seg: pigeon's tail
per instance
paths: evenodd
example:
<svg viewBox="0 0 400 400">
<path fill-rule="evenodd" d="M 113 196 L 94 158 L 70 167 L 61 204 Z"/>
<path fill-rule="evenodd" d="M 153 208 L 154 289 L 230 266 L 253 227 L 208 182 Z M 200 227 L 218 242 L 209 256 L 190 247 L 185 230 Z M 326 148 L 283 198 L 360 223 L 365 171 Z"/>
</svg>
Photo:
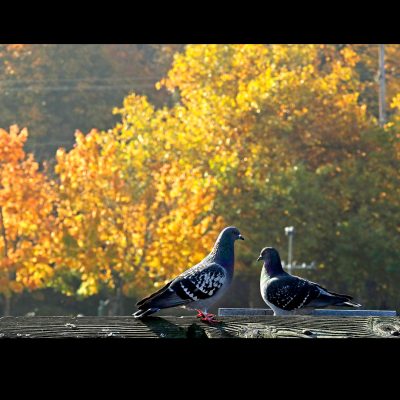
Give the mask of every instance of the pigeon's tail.
<svg viewBox="0 0 400 400">
<path fill-rule="evenodd" d="M 157 312 L 158 310 L 159 312 L 159 308 L 149 308 L 145 309 L 140 309 L 133 314 L 132 315 L 136 318 L 142 318 Z"/>
<path fill-rule="evenodd" d="M 338 306 L 353 307 L 358 308 L 362 306 L 362 305 L 354 301 L 353 302 L 353 297 L 346 295 L 339 294 L 332 292 L 328 292 L 331 294 L 336 298 L 336 302 L 332 305 Z"/>
<path fill-rule="evenodd" d="M 142 318 L 157 312 L 161 309 L 173 307 L 185 304 L 188 300 L 184 300 L 177 295 L 174 290 L 170 288 L 172 281 L 166 285 L 156 292 L 138 302 L 136 305 L 138 306 L 139 310 L 132 315 L 136 318 Z"/>
<path fill-rule="evenodd" d="M 324 288 L 320 287 L 320 294 L 318 298 L 309 303 L 309 306 L 314 307 L 325 307 L 329 306 L 346 307 L 357 307 L 355 308 L 361 307 L 361 304 L 354 302 L 352 297 L 348 295 L 340 294 L 333 292 L 329 291 Z"/>
<path fill-rule="evenodd" d="M 342 306 L 353 307 L 358 308 L 362 306 L 362 305 L 351 300 L 347 300 L 347 301 L 337 304 L 334 305 L 338 306 Z"/>
</svg>

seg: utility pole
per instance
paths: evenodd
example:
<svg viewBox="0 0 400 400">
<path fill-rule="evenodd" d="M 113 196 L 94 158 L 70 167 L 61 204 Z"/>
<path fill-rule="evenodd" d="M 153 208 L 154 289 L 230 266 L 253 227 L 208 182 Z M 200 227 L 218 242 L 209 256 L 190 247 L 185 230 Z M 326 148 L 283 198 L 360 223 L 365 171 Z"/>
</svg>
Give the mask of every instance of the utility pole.
<svg viewBox="0 0 400 400">
<path fill-rule="evenodd" d="M 288 237 L 288 270 L 290 274 L 292 269 L 292 264 L 293 238 L 295 231 L 294 227 L 292 226 L 288 227 L 285 227 L 285 233 Z"/>
<path fill-rule="evenodd" d="M 288 236 L 288 261 L 287 265 L 283 260 L 282 262 L 282 266 L 287 269 L 289 273 L 291 273 L 293 269 L 314 269 L 316 268 L 316 264 L 314 261 L 310 264 L 306 264 L 304 261 L 302 264 L 298 264 L 295 262 L 293 262 L 293 239 L 295 232 L 295 228 L 292 226 L 287 226 L 289 227 L 285 227 L 285 235 Z"/>
<path fill-rule="evenodd" d="M 384 54 L 384 44 L 380 44 L 379 47 L 379 124 L 382 128 L 386 122 L 386 114 L 385 93 L 385 77 Z"/>
</svg>

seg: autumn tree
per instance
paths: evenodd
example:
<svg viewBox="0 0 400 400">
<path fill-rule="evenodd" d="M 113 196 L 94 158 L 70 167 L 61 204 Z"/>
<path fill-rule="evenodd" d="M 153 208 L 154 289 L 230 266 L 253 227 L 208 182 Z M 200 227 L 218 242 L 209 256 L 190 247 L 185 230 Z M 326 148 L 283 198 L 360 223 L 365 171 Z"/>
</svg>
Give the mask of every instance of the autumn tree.
<svg viewBox="0 0 400 400">
<path fill-rule="evenodd" d="M 375 50 L 358 45 L 189 45 L 174 55 L 172 68 L 156 87 L 171 92 L 171 99 L 141 96 L 140 91 L 126 96 L 121 107 L 115 110 L 116 125 L 110 130 L 92 130 L 86 136 L 78 131 L 73 149 L 57 151 L 56 178 L 57 198 L 55 227 L 51 235 L 51 262 L 55 265 L 50 284 L 64 293 L 82 298 L 96 294 L 112 299 L 111 313 L 122 313 L 121 295 L 136 297 L 161 285 L 206 255 L 223 225 L 237 225 L 248 239 L 238 252 L 236 281 L 246 286 L 246 291 L 231 289 L 240 295 L 224 299 L 225 306 L 262 305 L 258 289 L 259 267 L 254 261 L 263 246 L 273 245 L 286 257 L 286 239 L 283 228 L 288 225 L 296 226 L 295 259 L 302 262 L 316 261 L 318 270 L 298 273 L 340 290 L 351 292 L 366 307 L 394 307 L 400 301 L 395 283 L 399 278 L 397 239 L 399 228 L 399 92 L 391 81 L 388 91 L 392 108 L 389 121 L 383 129 L 377 127 L 374 90 Z M 156 70 L 145 62 L 150 57 L 164 57 L 153 47 L 128 48 L 120 45 L 106 48 L 110 68 L 129 75 L 140 63 L 146 75 Z M 397 47 L 390 46 L 387 53 L 390 76 L 395 77 Z M 87 102 L 82 118 L 99 112 Z M 129 59 L 138 56 L 134 63 L 118 63 L 118 58 Z M 166 52 L 166 58 L 171 60 L 173 52 L 183 48 L 178 46 Z M 7 50 L 7 55 L 21 54 L 19 47 Z"/>
<path fill-rule="evenodd" d="M 282 227 L 293 224 L 297 227 L 296 260 L 318 263 L 319 268 L 311 277 L 344 290 L 351 290 L 366 305 L 372 297 L 380 304 L 393 304 L 395 297 L 392 283 L 399 272 L 394 262 L 398 254 L 393 243 L 398 227 L 390 220 L 396 220 L 398 211 L 396 186 L 398 182 L 395 133 L 376 129 L 376 120 L 368 102 L 363 101 L 366 87 L 359 70 L 363 55 L 356 47 L 343 45 L 189 45 L 184 52 L 175 56 L 173 67 L 157 87 L 167 88 L 178 102 L 157 109 L 143 97 L 133 94 L 126 97 L 122 108 L 115 110 L 122 118 L 112 131 L 77 137 L 77 146 L 69 153 L 59 153 L 58 167 L 64 204 L 60 209 L 64 231 L 59 240 L 65 250 L 62 260 L 73 254 L 70 265 L 81 274 L 82 283 L 78 293 L 92 294 L 103 287 L 132 294 L 154 283 L 156 287 L 203 256 L 212 240 L 210 235 L 200 239 L 207 231 L 228 224 L 236 224 L 249 238 L 238 257 L 239 280 L 246 276 L 253 305 L 259 300 L 257 285 L 259 270 L 253 261 L 262 246 L 275 245 L 286 256 L 286 240 Z M 379 272 L 381 255 L 386 274 L 377 285 L 374 275 Z M 198 252 L 191 250 L 195 242 L 201 245 Z M 103 243 L 106 238 L 119 238 L 116 242 Z M 128 243 L 124 254 L 120 243 Z"/>
<path fill-rule="evenodd" d="M 373 230 L 378 223 L 382 226 L 391 218 L 396 216 L 397 208 L 386 203 L 375 220 L 371 201 L 387 188 L 392 188 L 398 178 L 394 168 L 390 168 L 392 183 L 384 172 L 393 160 L 393 145 L 387 143 L 388 135 L 374 132 L 376 120 L 360 97 L 364 87 L 356 67 L 360 61 L 360 55 L 350 46 L 301 45 L 187 45 L 185 52 L 176 56 L 173 67 L 159 86 L 165 85 L 181 101 L 172 108 L 160 110 L 151 115 L 136 113 L 131 116 L 142 121 L 137 126 L 158 125 L 159 118 L 164 121 L 159 130 L 169 137 L 171 152 L 178 154 L 181 162 L 196 167 L 216 179 L 218 189 L 215 212 L 226 221 L 248 230 L 253 239 L 241 253 L 238 264 L 239 269 L 257 283 L 258 270 L 249 268 L 260 248 L 268 244 L 278 245 L 284 256 L 286 247 L 283 226 L 295 223 L 301 233 L 296 240 L 296 253 L 300 260 L 317 261 L 319 266 L 327 268 L 314 279 L 333 280 L 339 288 L 350 282 L 355 286 L 355 294 L 368 303 L 372 293 L 386 302 L 394 288 L 372 287 L 367 280 L 356 282 L 357 277 L 366 270 L 365 274 L 372 279 L 374 266 L 365 266 L 365 259 L 356 252 L 347 253 L 340 250 L 349 242 L 360 253 L 365 243 L 359 234 L 361 226 L 371 232 L 370 240 L 382 232 L 381 242 L 393 247 L 395 230 Z M 361 200 L 354 188 L 361 188 L 369 180 L 374 182 L 369 193 Z M 343 241 L 338 226 L 349 226 L 347 241 Z M 389 285 L 396 271 L 384 281 Z M 381 251 L 377 241 L 374 250 L 378 255 Z M 349 265 L 354 265 L 350 275 Z M 384 263 L 392 263 L 386 257 Z"/>
<path fill-rule="evenodd" d="M 350 48 L 358 54 L 358 61 L 355 67 L 355 71 L 358 75 L 359 79 L 362 84 L 362 89 L 360 93 L 360 97 L 365 104 L 367 104 L 370 113 L 377 121 L 379 117 L 379 97 L 377 94 L 377 86 L 379 79 L 379 44 L 349 44 L 344 46 Z M 390 120 L 393 110 L 390 109 L 389 105 L 394 96 L 400 92 L 400 86 L 399 82 L 400 72 L 400 44 L 385 44 L 385 64 L 386 86 L 387 113 Z"/>
<path fill-rule="evenodd" d="M 56 254 L 56 269 L 55 287 L 70 295 L 76 294 L 82 298 L 99 293 L 109 298 L 112 302 L 109 313 L 118 314 L 123 312 L 121 305 L 122 295 L 137 296 L 152 287 L 158 287 L 189 266 L 201 260 L 212 245 L 221 225 L 212 213 L 216 182 L 211 177 L 202 175 L 201 171 L 179 163 L 177 159 L 169 159 L 162 144 L 149 143 L 149 138 L 154 137 L 156 128 L 135 126 L 134 114 L 110 132 L 92 131 L 86 136 L 78 132 L 76 136 L 76 146 L 69 152 L 61 150 L 57 153 L 56 172 L 60 180 L 57 228 L 52 235 Z M 151 113 L 153 109 L 141 98 L 136 105 L 136 112 Z M 80 279 L 80 285 L 75 288 L 67 283 L 71 272 Z"/>
<path fill-rule="evenodd" d="M 161 104 L 168 99 L 165 93 L 156 91 L 154 85 L 166 72 L 170 65 L 174 51 L 180 50 L 183 45 L 95 44 L 2 44 L 0 48 L 0 67 L 2 95 L 0 101 L 0 119 L 4 128 L 15 123 L 29 127 L 30 135 L 27 145 L 40 160 L 53 158 L 58 147 L 72 148 L 74 139 L 73 134 L 76 129 L 87 131 L 95 127 L 99 129 L 108 129 L 117 122 L 112 113 L 112 108 L 121 101 L 131 91 L 151 96 L 153 102 Z"/>
<path fill-rule="evenodd" d="M 26 155 L 23 148 L 27 138 L 27 133 L 26 129 L 19 131 L 18 126 L 12 126 L 9 132 L 0 129 L 0 273 L 0 292 L 3 302 L 3 315 L 9 315 L 11 311 L 11 302 L 12 296 L 26 290 L 30 291 L 45 287 L 49 282 L 52 275 L 51 260 L 50 233 L 53 228 L 53 203 L 55 199 L 52 185 L 34 160 L 32 155 Z"/>
</svg>

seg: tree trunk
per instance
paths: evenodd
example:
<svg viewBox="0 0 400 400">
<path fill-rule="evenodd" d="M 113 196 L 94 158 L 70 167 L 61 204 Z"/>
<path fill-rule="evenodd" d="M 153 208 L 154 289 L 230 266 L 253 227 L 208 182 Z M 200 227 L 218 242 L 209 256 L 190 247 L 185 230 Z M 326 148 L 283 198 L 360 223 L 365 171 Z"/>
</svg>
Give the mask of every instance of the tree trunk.
<svg viewBox="0 0 400 400">
<path fill-rule="evenodd" d="M 110 300 L 110 305 L 108 315 L 111 316 L 123 315 L 123 303 L 122 288 L 118 287 L 115 294 Z"/>
<path fill-rule="evenodd" d="M 108 300 L 108 306 L 107 315 L 110 316 L 114 316 L 115 314 L 115 296 L 111 296 Z"/>
<path fill-rule="evenodd" d="M 4 249 L 4 258 L 7 259 L 8 257 L 8 242 L 5 225 L 3 211 L 3 207 L 0 206 L 0 233 L 2 237 L 3 241 Z M 10 316 L 11 308 L 11 296 L 4 296 L 4 304 L 3 315 L 6 316 Z"/>
<path fill-rule="evenodd" d="M 124 315 L 123 295 L 122 291 L 122 287 L 119 287 L 117 291 L 117 296 L 118 312 L 119 314 L 117 315 Z"/>
<path fill-rule="evenodd" d="M 4 303 L 3 316 L 10 316 L 11 314 L 11 296 L 4 296 Z"/>
<path fill-rule="evenodd" d="M 118 272 L 115 272 L 113 269 L 112 273 L 114 281 L 115 287 L 115 291 L 113 296 L 111 297 L 108 315 L 111 316 L 122 315 L 123 310 L 123 306 L 122 302 L 123 298 L 122 285 L 123 287 L 123 281 L 120 276 Z"/>
</svg>

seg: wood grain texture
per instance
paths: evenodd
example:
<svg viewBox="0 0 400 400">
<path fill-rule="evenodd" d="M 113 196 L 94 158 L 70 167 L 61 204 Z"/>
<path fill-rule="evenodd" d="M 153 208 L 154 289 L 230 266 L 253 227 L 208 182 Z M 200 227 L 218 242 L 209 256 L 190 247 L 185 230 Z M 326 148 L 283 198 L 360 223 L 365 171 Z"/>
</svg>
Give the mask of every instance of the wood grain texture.
<svg viewBox="0 0 400 400">
<path fill-rule="evenodd" d="M 373 316 L 378 317 L 390 317 L 397 316 L 397 312 L 394 310 L 376 310 L 354 309 L 309 309 L 303 309 L 292 311 L 297 315 L 327 316 L 341 317 L 345 316 L 352 317 L 360 317 L 358 316 L 369 317 Z M 218 315 L 226 317 L 253 316 L 258 316 L 273 315 L 273 311 L 268 308 L 218 308 Z"/>
<path fill-rule="evenodd" d="M 233 317 L 219 317 L 219 323 L 211 326 L 200 321 L 194 317 L 150 317 L 141 321 L 129 316 L 123 317 L 46 317 L 6 317 L 0 318 L 0 338 L 158 338 L 307 338 L 400 338 L 400 317 L 334 317 L 312 316 L 287 316 L 283 317 L 265 316 Z"/>
</svg>

